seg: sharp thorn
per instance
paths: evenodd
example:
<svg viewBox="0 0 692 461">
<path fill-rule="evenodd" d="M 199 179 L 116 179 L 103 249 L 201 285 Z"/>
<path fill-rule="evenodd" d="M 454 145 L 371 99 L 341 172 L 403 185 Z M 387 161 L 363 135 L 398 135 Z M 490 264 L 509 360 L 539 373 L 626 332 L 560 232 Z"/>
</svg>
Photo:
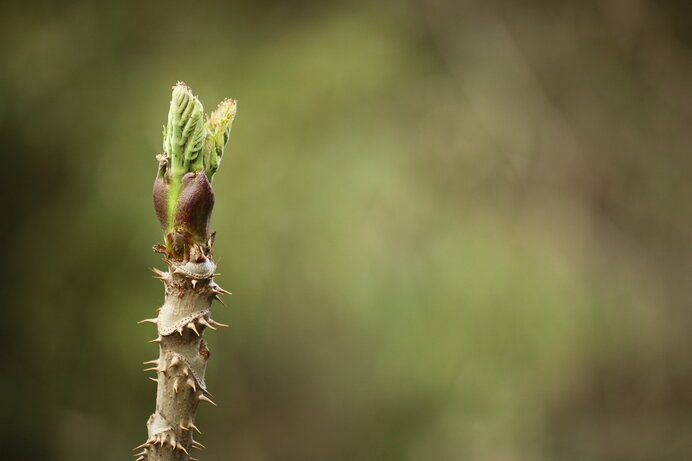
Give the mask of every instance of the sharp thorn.
<svg viewBox="0 0 692 461">
<path fill-rule="evenodd" d="M 188 380 L 187 378 L 186 384 L 190 387 L 196 392 L 197 388 L 196 387 L 195 381 L 193 379 L 189 378 Z"/>
<path fill-rule="evenodd" d="M 139 324 L 146 323 L 150 323 L 157 324 L 158 322 L 159 321 L 155 318 L 151 318 L 149 319 L 144 319 L 140 321 L 136 322 Z"/>
<path fill-rule="evenodd" d="M 169 364 L 167 368 L 168 369 L 179 365 L 181 361 L 179 357 L 176 355 L 174 355 Z"/>
<path fill-rule="evenodd" d="M 188 428 L 189 430 L 190 428 L 192 429 L 199 433 L 201 435 L 202 433 L 200 429 L 193 423 L 189 423 Z"/>
<path fill-rule="evenodd" d="M 194 323 L 194 320 L 193 322 L 189 322 L 186 326 L 187 328 L 191 329 L 195 332 L 197 336 L 201 336 L 200 335 Z"/>
<path fill-rule="evenodd" d="M 149 371 L 157 370 L 155 371 L 159 372 L 159 371 L 157 367 L 151 367 L 143 370 L 144 372 Z"/>
<path fill-rule="evenodd" d="M 156 359 L 148 361 L 141 363 L 144 365 L 152 364 L 157 365 L 160 363 L 159 359 Z"/>
<path fill-rule="evenodd" d="M 189 431 L 190 428 L 189 427 L 185 427 L 182 423 L 179 423 L 179 428 L 184 431 Z"/>
<path fill-rule="evenodd" d="M 216 330 L 216 328 L 209 323 L 205 318 L 202 317 L 198 319 L 199 323 L 206 326 L 207 327 L 211 328 L 212 330 Z"/>
<path fill-rule="evenodd" d="M 210 403 L 215 406 L 217 406 L 217 404 L 212 401 L 212 400 L 207 397 L 203 394 L 203 393 L 199 395 L 198 398 L 201 401 L 205 401 Z"/>
<path fill-rule="evenodd" d="M 132 449 L 133 451 L 147 447 L 150 443 L 151 442 L 147 441 L 146 442 Z"/>
<path fill-rule="evenodd" d="M 183 368 L 182 372 L 187 378 L 189 375 L 189 369 L 190 368 L 186 367 L 184 368 Z"/>
<path fill-rule="evenodd" d="M 144 461 L 146 459 L 145 456 L 141 456 L 134 461 Z"/>
<path fill-rule="evenodd" d="M 183 445 L 179 443 L 176 443 L 176 448 L 181 450 L 182 451 L 187 455 L 189 456 L 189 452 L 185 449 Z"/>
<path fill-rule="evenodd" d="M 201 443 L 195 440 L 192 440 L 192 446 L 199 449 L 205 449 L 206 447 Z"/>
<path fill-rule="evenodd" d="M 177 445 L 177 443 L 173 437 L 172 437 L 169 443 L 172 448 L 172 449 L 176 449 Z"/>
<path fill-rule="evenodd" d="M 162 271 L 156 268 L 152 268 L 151 270 L 155 275 L 151 277 L 164 281 L 169 278 L 169 273 L 167 272 Z"/>
<path fill-rule="evenodd" d="M 154 382 L 158 383 L 159 382 L 158 379 L 152 378 L 150 377 L 148 378 Z"/>
<path fill-rule="evenodd" d="M 156 339 L 148 341 L 150 343 L 161 343 L 162 339 L 162 337 L 160 336 L 156 338 Z"/>
<path fill-rule="evenodd" d="M 147 454 L 146 450 L 143 450 L 142 452 L 134 454 L 133 457 L 142 456 L 146 455 Z"/>
<path fill-rule="evenodd" d="M 218 301 L 219 302 L 223 305 L 226 306 L 226 305 L 221 299 L 218 295 L 215 295 L 213 298 L 213 299 Z"/>
<path fill-rule="evenodd" d="M 195 288 L 198 281 L 197 279 L 191 279 L 191 284 L 193 289 Z"/>
<path fill-rule="evenodd" d="M 177 328 L 177 331 L 180 335 L 181 337 L 183 334 L 183 327 L 181 326 Z"/>
<path fill-rule="evenodd" d="M 215 288 L 215 291 L 221 294 L 233 295 L 232 294 L 232 293 L 222 288 L 217 285 Z"/>
<path fill-rule="evenodd" d="M 229 325 L 224 324 L 217 322 L 212 319 L 209 319 L 209 322 L 214 325 L 222 327 L 229 327 Z"/>
</svg>

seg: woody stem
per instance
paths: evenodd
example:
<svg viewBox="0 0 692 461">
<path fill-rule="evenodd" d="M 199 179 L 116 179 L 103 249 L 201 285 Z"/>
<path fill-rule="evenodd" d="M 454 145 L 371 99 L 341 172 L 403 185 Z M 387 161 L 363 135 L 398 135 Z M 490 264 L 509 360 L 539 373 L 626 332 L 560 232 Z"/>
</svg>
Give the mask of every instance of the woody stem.
<svg viewBox="0 0 692 461">
<path fill-rule="evenodd" d="M 146 363 L 152 365 L 149 370 L 156 372 L 157 394 L 155 410 L 147 422 L 148 440 L 140 446 L 139 461 L 189 461 L 191 449 L 203 447 L 193 437 L 193 431 L 200 432 L 194 422 L 198 404 L 202 401 L 213 403 L 209 397 L 204 378 L 209 352 L 206 342 L 202 336 L 207 327 L 224 326 L 210 319 L 211 302 L 224 292 L 213 280 L 215 265 L 209 257 L 201 256 L 194 262 L 183 262 L 169 261 L 169 268 L 167 272 L 156 271 L 165 286 L 165 300 L 157 318 L 142 321 L 156 324 L 159 336 L 152 341 L 159 344 L 159 358 Z"/>
</svg>

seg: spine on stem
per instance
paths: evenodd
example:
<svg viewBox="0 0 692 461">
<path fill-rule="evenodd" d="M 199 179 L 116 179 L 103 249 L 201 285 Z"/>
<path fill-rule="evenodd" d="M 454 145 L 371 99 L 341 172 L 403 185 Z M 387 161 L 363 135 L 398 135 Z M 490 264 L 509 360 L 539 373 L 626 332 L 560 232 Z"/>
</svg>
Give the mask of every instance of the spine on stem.
<svg viewBox="0 0 692 461">
<path fill-rule="evenodd" d="M 209 117 L 204 116 L 201 103 L 184 83 L 178 83 L 173 89 L 167 124 L 164 128 L 164 153 L 157 156 L 159 167 L 153 190 L 154 207 L 163 231 L 165 244 L 155 246 L 154 251 L 164 254 L 167 271 L 152 269 L 165 286 L 164 304 L 158 309 L 158 316 L 140 321 L 156 325 L 157 337 L 151 341 L 159 345 L 159 358 L 143 363 L 156 374 L 157 392 L 155 410 L 147 422 L 148 436 L 144 443 L 135 448 L 137 461 L 180 461 L 194 460 L 190 450 L 205 448 L 192 435 L 202 433 L 194 423 L 199 402 L 213 403 L 205 381 L 205 371 L 210 352 L 203 335 L 207 328 L 226 327 L 211 318 L 211 307 L 214 300 L 221 301 L 220 295 L 230 294 L 214 281 L 216 266 L 211 252 L 215 234 L 210 231 L 210 220 L 215 197 L 210 183 L 219 166 L 235 114 L 236 100 L 224 100 Z"/>
</svg>

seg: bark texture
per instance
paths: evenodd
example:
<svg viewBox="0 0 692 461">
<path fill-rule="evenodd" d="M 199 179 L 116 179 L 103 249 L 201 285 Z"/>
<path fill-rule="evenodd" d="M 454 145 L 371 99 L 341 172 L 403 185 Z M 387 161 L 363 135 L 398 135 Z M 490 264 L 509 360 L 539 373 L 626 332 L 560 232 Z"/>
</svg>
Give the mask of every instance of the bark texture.
<svg viewBox="0 0 692 461">
<path fill-rule="evenodd" d="M 146 319 L 141 322 L 154 324 L 158 332 L 158 337 L 151 342 L 159 343 L 159 358 L 145 363 L 152 365 L 148 370 L 156 372 L 157 394 L 155 410 L 147 422 L 148 440 L 137 448 L 142 450 L 138 455 L 137 461 L 186 461 L 196 459 L 191 456 L 191 450 L 204 447 L 192 437 L 194 432 L 201 433 L 194 422 L 198 405 L 202 402 L 214 403 L 211 399 L 204 379 L 206 367 L 210 354 L 207 344 L 202 335 L 207 328 L 216 329 L 216 326 L 227 326 L 210 319 L 211 304 L 219 295 L 229 293 L 217 285 L 214 280 L 216 266 L 210 255 L 204 254 L 204 248 L 198 245 L 192 245 L 189 260 L 179 261 L 167 259 L 168 271 L 153 270 L 165 285 L 165 301 L 156 318 Z"/>
</svg>

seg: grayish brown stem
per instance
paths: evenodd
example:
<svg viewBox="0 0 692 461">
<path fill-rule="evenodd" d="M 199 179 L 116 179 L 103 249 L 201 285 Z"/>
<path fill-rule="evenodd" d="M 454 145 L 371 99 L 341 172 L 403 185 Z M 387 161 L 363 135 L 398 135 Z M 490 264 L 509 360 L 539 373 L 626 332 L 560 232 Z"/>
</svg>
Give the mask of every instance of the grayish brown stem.
<svg viewBox="0 0 692 461">
<path fill-rule="evenodd" d="M 193 439 L 193 432 L 201 433 L 194 422 L 199 402 L 212 402 L 204 379 L 207 361 L 210 354 L 206 342 L 202 336 L 206 329 L 224 326 L 210 319 L 210 308 L 213 300 L 227 293 L 214 282 L 215 263 L 196 245 L 189 261 L 183 262 L 167 260 L 170 269 L 166 272 L 154 270 L 165 285 L 165 304 L 160 308 L 158 318 L 142 320 L 157 325 L 158 337 L 152 341 L 159 344 L 159 358 L 145 363 L 151 365 L 147 370 L 156 372 L 157 390 L 156 409 L 147 422 L 148 440 L 138 447 L 137 461 L 186 461 L 195 459 L 190 456 L 192 449 L 204 447 Z"/>
</svg>

